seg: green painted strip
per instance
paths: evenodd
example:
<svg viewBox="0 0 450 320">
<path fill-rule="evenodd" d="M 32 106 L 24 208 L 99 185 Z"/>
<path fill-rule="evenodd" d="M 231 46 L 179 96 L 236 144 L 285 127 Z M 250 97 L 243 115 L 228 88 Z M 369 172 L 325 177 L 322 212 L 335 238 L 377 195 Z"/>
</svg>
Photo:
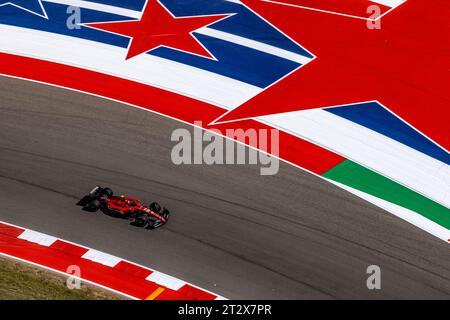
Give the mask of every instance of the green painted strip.
<svg viewBox="0 0 450 320">
<path fill-rule="evenodd" d="M 350 160 L 346 160 L 340 164 L 323 174 L 324 177 L 346 185 L 382 199 L 401 206 L 416 212 L 450 230 L 450 209 L 447 208 L 385 177 L 362 166 Z"/>
</svg>

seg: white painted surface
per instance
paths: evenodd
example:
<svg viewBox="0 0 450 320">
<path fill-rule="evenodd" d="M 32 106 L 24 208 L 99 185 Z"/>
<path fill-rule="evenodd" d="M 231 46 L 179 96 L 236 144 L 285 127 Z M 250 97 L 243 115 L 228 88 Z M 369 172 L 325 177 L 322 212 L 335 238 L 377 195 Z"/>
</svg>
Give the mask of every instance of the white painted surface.
<svg viewBox="0 0 450 320">
<path fill-rule="evenodd" d="M 227 77 L 169 60 L 145 54 L 137 56 L 129 60 L 125 60 L 127 49 L 82 39 L 40 31 L 4 25 L 0 25 L 0 51 L 69 65 L 103 73 L 150 85 L 213 104 L 228 109 L 236 107 L 262 91 L 262 89 Z"/>
<path fill-rule="evenodd" d="M 107 266 L 112 267 L 116 266 L 122 259 L 112 255 L 99 251 L 93 249 L 89 249 L 82 257 L 82 258 L 96 262 Z"/>
<path fill-rule="evenodd" d="M 57 239 L 56 237 L 51 236 L 38 232 L 30 230 L 25 230 L 25 231 L 17 237 L 20 239 L 26 240 L 30 242 L 31 242 L 44 246 L 49 246 L 53 244 Z"/>
<path fill-rule="evenodd" d="M 375 205 L 382 208 L 400 218 L 410 223 L 435 236 L 448 243 L 450 239 L 450 230 L 447 229 L 415 212 L 397 205 L 373 196 L 342 184 L 329 180 L 332 183 L 338 185 L 338 186 Z"/>
<path fill-rule="evenodd" d="M 160 272 L 156 271 L 155 271 L 147 277 L 146 280 L 154 282 L 158 284 L 166 287 L 173 290 L 178 290 L 187 283 L 183 281 L 178 279 Z"/>
<path fill-rule="evenodd" d="M 372 2 L 376 3 L 393 8 L 394 7 L 396 7 L 405 2 L 407 0 L 369 0 Z"/>
<path fill-rule="evenodd" d="M 73 245 L 88 250 L 84 256 L 81 257 L 85 258 L 89 258 L 93 257 L 104 256 L 108 256 L 114 260 L 119 259 L 119 262 L 124 261 L 144 269 L 152 272 L 156 272 L 158 276 L 162 276 L 163 280 L 168 278 L 172 278 L 184 284 L 187 284 L 200 290 L 211 294 L 217 297 L 216 299 L 221 300 L 228 300 L 223 297 L 185 281 L 180 280 L 164 274 L 158 272 L 152 269 L 135 263 L 127 260 L 118 258 L 114 256 L 101 252 L 79 244 L 65 240 L 61 239 L 38 232 L 31 230 L 25 229 L 22 227 L 8 222 L 0 221 L 0 223 L 11 227 L 26 230 L 17 237 L 24 240 L 31 239 L 37 239 L 37 237 L 41 239 L 48 239 L 44 241 L 41 241 L 40 245 L 47 246 L 51 245 L 54 241 L 59 240 Z M 17 259 L 49 269 L 63 274 L 67 274 L 66 273 L 58 271 L 47 266 L 36 264 L 32 262 L 12 256 L 11 257 Z M 110 290 L 129 297 L 133 299 L 138 299 L 110 288 L 108 288 L 90 281 L 89 280 L 81 279 L 84 281 L 95 284 Z M 5 254 L 0 252 L 0 255 L 7 255 Z M 109 267 L 114 267 L 116 264 L 113 265 Z M 48 244 L 50 239 L 52 242 Z"/>
<path fill-rule="evenodd" d="M 444 170 L 448 165 L 403 144 L 362 126 L 320 109 L 302 111 L 259 117 L 263 122 L 299 137 L 311 141 L 348 158 L 424 195 L 429 198 L 450 208 L 450 170 Z"/>
<path fill-rule="evenodd" d="M 124 8 L 103 4 L 92 2 L 80 0 L 44 0 L 44 2 L 47 2 L 71 6 L 87 9 L 95 10 L 123 16 L 138 19 L 141 17 L 142 13 L 139 11 L 132 10 Z"/>
<path fill-rule="evenodd" d="M 306 64 L 313 59 L 283 49 L 260 42 L 249 39 L 228 33 L 210 28 L 202 28 L 196 31 L 197 33 L 205 35 L 226 41 L 234 43 L 266 53 L 280 57 L 289 60 L 302 64 Z"/>
<path fill-rule="evenodd" d="M 231 42 L 257 50 L 263 52 L 284 58 L 298 63 L 305 64 L 311 61 L 311 59 L 293 52 L 279 48 L 257 41 L 210 28 L 205 27 L 195 31 L 198 33 L 209 36 L 226 41 Z M 131 19 L 140 19 L 142 15 L 141 11 L 137 11 L 123 8 L 86 1 L 78 0 L 45 0 L 49 2 L 89 9 L 128 17 Z M 242 4 L 238 1 L 231 1 L 227 1 Z"/>
</svg>

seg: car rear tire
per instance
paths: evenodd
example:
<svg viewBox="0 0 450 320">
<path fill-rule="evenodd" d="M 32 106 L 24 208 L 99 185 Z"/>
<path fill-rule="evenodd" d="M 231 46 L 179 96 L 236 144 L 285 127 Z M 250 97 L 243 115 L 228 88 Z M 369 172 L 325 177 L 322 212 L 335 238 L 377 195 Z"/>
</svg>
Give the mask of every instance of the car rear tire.
<svg viewBox="0 0 450 320">
<path fill-rule="evenodd" d="M 113 196 L 113 192 L 112 189 L 108 188 L 103 188 L 103 189 L 100 194 L 101 197 L 106 197 L 108 199 L 112 197 Z"/>
<path fill-rule="evenodd" d="M 98 211 L 101 205 L 101 202 L 98 200 L 94 200 L 90 203 L 89 203 L 87 207 L 88 211 L 94 212 Z"/>
</svg>

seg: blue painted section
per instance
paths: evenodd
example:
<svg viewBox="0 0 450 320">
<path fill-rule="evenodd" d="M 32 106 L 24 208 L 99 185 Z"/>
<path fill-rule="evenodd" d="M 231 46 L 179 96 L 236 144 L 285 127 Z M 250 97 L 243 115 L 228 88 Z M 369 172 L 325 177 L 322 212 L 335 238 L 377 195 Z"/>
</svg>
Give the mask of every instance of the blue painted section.
<svg viewBox="0 0 450 320">
<path fill-rule="evenodd" d="M 49 18 L 48 20 L 10 6 L 0 7 L 0 24 L 3 24 L 55 33 L 63 35 L 85 39 L 112 45 L 120 47 L 127 48 L 129 40 L 125 37 L 114 35 L 110 33 L 85 27 L 78 29 L 69 29 L 66 24 L 69 17 L 72 12 L 67 13 L 68 6 L 53 3 L 45 2 L 44 5 Z M 134 20 L 128 17 L 92 10 L 85 9 L 81 8 L 81 23 L 98 22 Z"/>
<path fill-rule="evenodd" d="M 219 60 L 217 61 L 182 52 L 169 48 L 159 48 L 148 53 L 225 76 L 262 88 L 267 87 L 301 65 L 282 58 L 225 41 L 202 35 L 196 33 L 196 36 L 209 51 Z M 67 28 L 66 21 L 69 15 L 66 11 L 68 6 L 45 2 L 45 8 L 50 19 L 47 20 L 10 6 L 0 7 L 0 23 L 55 33 L 104 43 L 123 48 L 128 48 L 129 38 L 122 36 L 86 27 L 71 30 Z M 131 20 L 131 18 L 87 9 L 81 9 L 82 23 L 95 22 Z"/>
<path fill-rule="evenodd" d="M 243 5 L 230 2 L 223 0 L 162 0 L 161 2 L 176 16 L 182 16 L 205 15 L 235 13 L 235 15 L 229 18 L 225 19 L 210 26 L 212 28 L 264 43 L 311 58 L 313 57 L 307 51 L 280 32 Z"/>
<path fill-rule="evenodd" d="M 234 44 L 218 39 L 199 34 L 194 34 L 208 49 L 216 58 L 217 61 L 175 50 L 169 48 L 161 47 L 151 51 L 151 54 L 171 60 L 194 66 L 198 68 L 220 74 L 235 79 L 240 80 L 258 87 L 263 88 L 276 81 L 292 70 L 300 66 L 300 64 L 246 47 Z"/>
<path fill-rule="evenodd" d="M 397 117 L 376 102 L 369 103 L 352 105 L 324 109 L 326 111 L 351 121 L 375 131 L 412 148 L 429 156 L 441 161 L 450 166 L 450 154 L 445 150 L 428 139 L 419 132 Z"/>
<path fill-rule="evenodd" d="M 100 42 L 120 47 L 127 48 L 128 42 L 128 38 L 115 35 L 105 32 L 85 27 L 78 29 L 68 29 L 66 23 L 70 14 L 67 13 L 67 6 L 51 3 L 45 3 L 45 9 L 49 17 L 49 21 L 38 16 L 30 14 L 21 10 L 19 11 L 10 6 L 0 7 L 0 24 L 4 24 L 43 31 Z M 130 18 L 91 10 L 81 9 L 82 22 L 93 21 L 97 22 L 121 20 L 130 20 Z"/>
<path fill-rule="evenodd" d="M 310 58 L 314 57 L 300 46 L 299 46 L 288 38 L 283 35 L 274 28 L 268 28 L 264 21 L 257 16 L 249 12 L 244 12 L 239 14 L 218 22 L 209 27 L 215 29 L 233 34 L 260 42 L 276 47 Z"/>
<path fill-rule="evenodd" d="M 174 15 L 178 17 L 186 16 L 207 15 L 233 13 L 237 15 L 217 23 L 211 26 L 212 28 L 237 35 L 274 46 L 280 48 L 308 57 L 313 58 L 310 54 L 300 46 L 280 32 L 243 5 L 230 2 L 223 0 L 161 0 L 161 3 Z M 89 0 L 87 1 L 98 3 L 139 11 L 143 10 L 145 4 L 145 0 Z"/>
<path fill-rule="evenodd" d="M 104 4 L 112 6 L 119 7 L 123 8 L 137 11 L 141 11 L 143 8 L 145 4 L 145 0 L 85 0 L 85 1 L 97 3 Z"/>
<path fill-rule="evenodd" d="M 41 6 L 39 1 L 37 0 L 8 0 L 6 1 L 0 1 L 0 6 L 4 5 L 9 6 L 14 5 L 33 12 L 40 15 L 44 15 L 44 13 Z M 20 10 L 22 9 L 16 8 L 14 10 Z"/>
</svg>

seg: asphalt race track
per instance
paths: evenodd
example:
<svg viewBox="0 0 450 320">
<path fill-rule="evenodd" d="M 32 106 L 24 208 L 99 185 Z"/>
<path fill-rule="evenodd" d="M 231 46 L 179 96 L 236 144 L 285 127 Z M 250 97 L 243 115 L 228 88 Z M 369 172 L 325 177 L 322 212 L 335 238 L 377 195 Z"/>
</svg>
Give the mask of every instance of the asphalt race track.
<svg viewBox="0 0 450 320">
<path fill-rule="evenodd" d="M 83 244 L 162 271 L 232 299 L 267 298 L 279 299 L 344 298 L 429 298 L 450 299 L 450 264 L 448 244 L 316 177 L 283 163 L 277 176 L 259 176 L 259 166 L 175 166 L 169 158 L 174 142 L 169 141 L 173 129 L 189 126 L 155 114 L 84 94 L 20 80 L 1 77 L 0 82 L 0 182 L 1 220 Z M 130 226 L 127 221 L 110 217 L 100 213 L 86 213 L 75 206 L 76 201 L 97 184 L 111 187 L 115 192 L 136 196 L 145 202 L 157 201 L 171 209 L 172 217 L 167 225 L 154 232 Z M 366 268 L 374 263 L 382 269 L 382 290 L 368 290 L 366 286 Z"/>
</svg>

